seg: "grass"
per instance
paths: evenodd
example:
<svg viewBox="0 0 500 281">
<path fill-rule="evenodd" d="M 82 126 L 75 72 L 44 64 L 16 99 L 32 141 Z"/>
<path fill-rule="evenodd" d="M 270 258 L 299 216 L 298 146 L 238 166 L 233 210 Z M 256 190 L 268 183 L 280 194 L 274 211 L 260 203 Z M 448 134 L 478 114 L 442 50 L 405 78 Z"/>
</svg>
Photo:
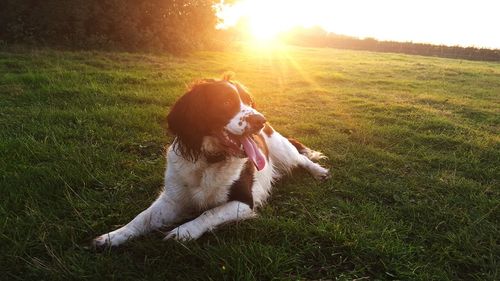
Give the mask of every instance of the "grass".
<svg viewBox="0 0 500 281">
<path fill-rule="evenodd" d="M 21 280 L 115 279 L 120 280 L 259 280 L 280 279 L 395 280 L 499 280 L 500 156 L 500 64 L 403 55 L 311 48 L 289 48 L 280 50 L 245 50 L 224 53 L 202 52 L 183 57 L 107 52 L 72 52 L 48 50 L 0 50 L 0 264 L 1 280 Z M 259 109 L 280 133 L 293 136 L 330 157 L 324 164 L 333 170 L 333 178 L 323 183 L 314 182 L 305 172 L 299 171 L 277 183 L 269 204 L 260 210 L 258 219 L 225 226 L 197 241 L 182 244 L 172 241 L 162 242 L 160 232 L 135 240 L 120 248 L 97 253 L 87 247 L 92 238 L 127 222 L 151 203 L 161 188 L 164 168 L 164 148 L 173 138 L 165 134 L 164 120 L 170 106 L 192 80 L 203 77 L 217 77 L 226 70 L 232 70 L 253 92 Z"/>
</svg>

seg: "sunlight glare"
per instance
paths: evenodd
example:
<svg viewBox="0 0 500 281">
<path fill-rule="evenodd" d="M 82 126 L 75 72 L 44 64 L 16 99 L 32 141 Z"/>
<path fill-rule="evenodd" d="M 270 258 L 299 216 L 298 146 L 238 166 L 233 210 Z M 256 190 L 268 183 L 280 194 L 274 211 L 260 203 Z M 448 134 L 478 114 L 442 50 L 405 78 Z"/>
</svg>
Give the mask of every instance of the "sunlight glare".
<svg viewBox="0 0 500 281">
<path fill-rule="evenodd" d="M 217 16 L 221 21 L 216 27 L 222 29 L 235 26 L 241 21 L 246 23 L 246 27 L 247 31 L 255 41 L 275 41 L 279 33 L 286 31 L 293 27 L 298 25 L 305 26 L 310 26 L 314 24 L 314 15 L 310 14 L 304 12 L 309 4 L 307 1 L 288 1 L 276 0 L 272 1 L 260 0 L 242 0 L 232 4 L 225 4 L 223 1 L 215 6 L 216 10 Z"/>
<path fill-rule="evenodd" d="M 500 25 L 500 18 L 496 14 L 500 7 L 500 3 L 492 0 L 459 1 L 451 0 L 443 0 L 439 1 L 431 0 L 408 1 L 392 0 L 292 0 L 236 0 L 229 3 L 221 2 L 215 5 L 216 14 L 220 22 L 216 27 L 222 29 L 233 27 L 241 28 L 256 41 L 269 41 L 276 38 L 279 34 L 295 27 L 306 27 L 319 26 L 329 32 L 363 38 L 372 37 L 383 40 L 407 41 L 438 44 L 500 48 L 500 36 L 491 36 L 497 33 L 495 28 Z"/>
</svg>

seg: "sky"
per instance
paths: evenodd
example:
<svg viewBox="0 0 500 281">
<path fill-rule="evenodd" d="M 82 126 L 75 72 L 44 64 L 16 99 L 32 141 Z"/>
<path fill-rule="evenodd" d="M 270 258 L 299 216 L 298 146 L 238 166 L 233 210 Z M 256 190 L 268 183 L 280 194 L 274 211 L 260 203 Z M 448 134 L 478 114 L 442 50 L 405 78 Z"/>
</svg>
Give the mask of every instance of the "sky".
<svg viewBox="0 0 500 281">
<path fill-rule="evenodd" d="M 233 25 L 242 17 L 249 19 L 255 36 L 268 37 L 294 26 L 309 26 L 318 25 L 331 32 L 364 38 L 371 37 L 381 40 L 407 41 L 438 44 L 496 48 L 500 49 L 500 0 L 455 0 L 343 0 L 237 0 L 233 6 L 228 6 L 219 13 L 224 22 L 219 27 L 225 27 Z"/>
</svg>

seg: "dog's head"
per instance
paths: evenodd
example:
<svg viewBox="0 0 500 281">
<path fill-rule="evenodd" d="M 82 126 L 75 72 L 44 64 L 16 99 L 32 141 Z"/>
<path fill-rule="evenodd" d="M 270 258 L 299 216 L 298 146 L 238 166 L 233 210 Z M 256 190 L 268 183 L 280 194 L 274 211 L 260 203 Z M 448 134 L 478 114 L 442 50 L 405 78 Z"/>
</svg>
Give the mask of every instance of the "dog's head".
<svg viewBox="0 0 500 281">
<path fill-rule="evenodd" d="M 170 131 L 176 136 L 174 147 L 178 153 L 187 159 L 195 161 L 204 153 L 210 154 L 223 153 L 239 157 L 247 157 L 252 160 L 257 168 L 261 169 L 265 163 L 263 157 L 252 138 L 252 134 L 258 133 L 264 126 L 266 120 L 262 114 L 255 110 L 254 101 L 245 87 L 239 83 L 231 80 L 229 76 L 225 76 L 222 80 L 205 79 L 196 83 L 182 96 L 176 101 L 167 118 Z"/>
</svg>

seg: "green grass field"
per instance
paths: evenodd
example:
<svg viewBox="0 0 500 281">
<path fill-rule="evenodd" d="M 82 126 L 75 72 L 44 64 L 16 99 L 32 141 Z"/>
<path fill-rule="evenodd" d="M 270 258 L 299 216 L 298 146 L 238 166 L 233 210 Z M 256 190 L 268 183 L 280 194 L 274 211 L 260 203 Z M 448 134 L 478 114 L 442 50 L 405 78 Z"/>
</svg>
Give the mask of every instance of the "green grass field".
<svg viewBox="0 0 500 281">
<path fill-rule="evenodd" d="M 413 56 L 327 49 L 289 48 L 269 51 L 202 52 L 183 57 L 107 52 L 71 52 L 47 50 L 2 50 L 0 57 L 0 280 L 70 280 L 74 279 L 159 280 L 268 280 L 272 279 L 403 280 L 499 280 L 500 189 L 500 64 Z M 256 219 L 222 227 L 197 241 L 184 244 L 173 241 L 163 242 L 160 232 L 133 241 L 120 248 L 97 253 L 88 248 L 92 238 L 127 222 L 150 204 L 162 187 L 165 148 L 172 139 L 166 132 L 164 122 L 168 109 L 194 79 L 219 76 L 226 70 L 234 70 L 237 79 L 248 86 L 254 94 L 258 108 L 279 132 L 296 138 L 330 157 L 322 163 L 332 169 L 333 177 L 326 182 L 315 182 L 306 172 L 298 171 L 277 183 L 269 204 L 259 210 L 260 216 Z"/>
</svg>

